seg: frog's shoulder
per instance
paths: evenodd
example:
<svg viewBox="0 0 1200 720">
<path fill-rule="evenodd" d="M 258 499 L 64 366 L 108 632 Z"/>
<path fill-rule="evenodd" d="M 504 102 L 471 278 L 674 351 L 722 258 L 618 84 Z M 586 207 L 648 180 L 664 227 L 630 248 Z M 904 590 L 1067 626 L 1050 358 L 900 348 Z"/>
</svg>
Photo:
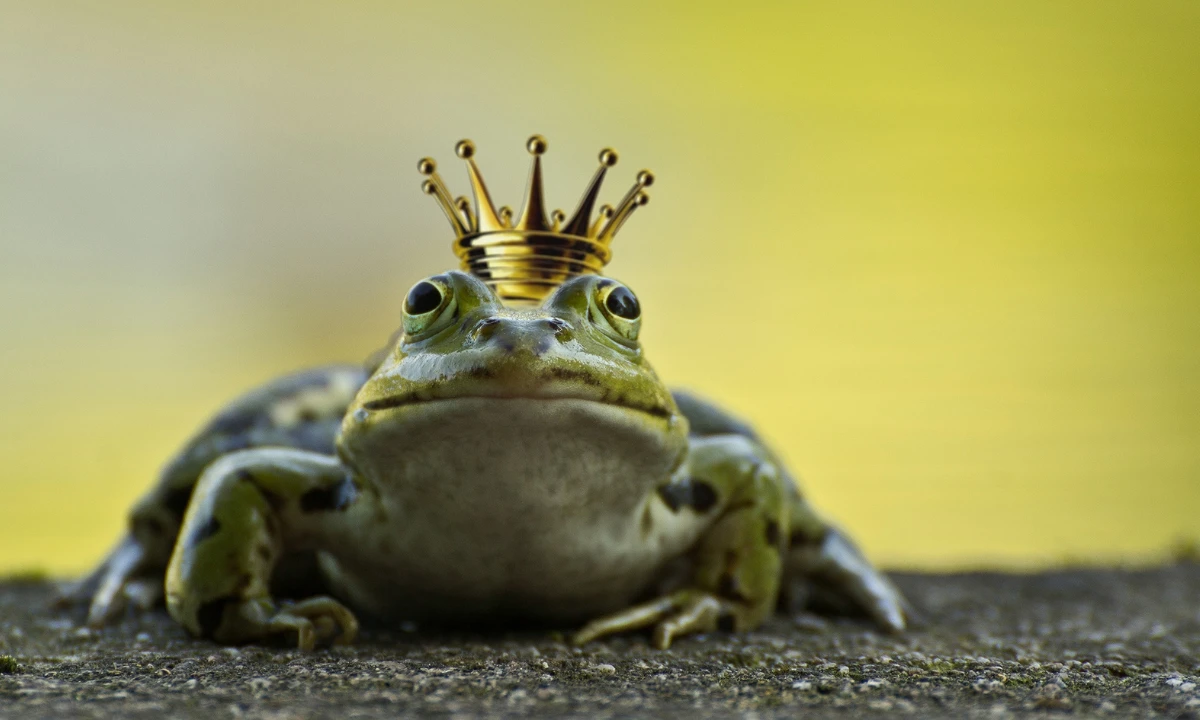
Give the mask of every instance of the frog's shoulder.
<svg viewBox="0 0 1200 720">
<path fill-rule="evenodd" d="M 688 420 L 692 436 L 702 437 L 725 434 L 740 435 L 761 443 L 759 436 L 749 424 L 710 401 L 699 396 L 688 390 L 672 389 L 671 393 L 678 408 Z"/>
</svg>

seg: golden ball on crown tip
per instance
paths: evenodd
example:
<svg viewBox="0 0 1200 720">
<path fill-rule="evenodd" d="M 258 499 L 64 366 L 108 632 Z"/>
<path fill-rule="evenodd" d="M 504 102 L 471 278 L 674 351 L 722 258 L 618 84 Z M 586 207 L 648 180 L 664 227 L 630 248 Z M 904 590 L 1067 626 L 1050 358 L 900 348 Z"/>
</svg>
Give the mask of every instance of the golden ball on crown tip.
<svg viewBox="0 0 1200 720">
<path fill-rule="evenodd" d="M 601 164 L 607 167 L 612 167 L 618 162 L 618 154 L 613 148 L 603 148 L 599 155 L 599 160 Z"/>
<path fill-rule="evenodd" d="M 432 158 L 426 157 L 418 161 L 418 170 L 421 175 L 432 175 L 436 170 L 436 163 Z"/>
<path fill-rule="evenodd" d="M 548 148 L 547 142 L 543 136 L 535 134 L 528 139 L 526 147 L 529 153 L 535 155 L 542 155 Z"/>
<path fill-rule="evenodd" d="M 470 139 L 464 139 L 456 144 L 455 151 L 458 157 L 465 159 L 471 158 L 475 152 L 475 145 Z"/>
<path fill-rule="evenodd" d="M 429 180 L 425 180 L 422 184 L 421 188 L 424 193 L 432 195 L 436 193 L 436 188 L 433 182 Z"/>
<path fill-rule="evenodd" d="M 655 179 L 653 173 L 648 170 L 642 170 L 637 176 L 637 180 L 639 184 L 645 187 L 652 186 Z"/>
</svg>

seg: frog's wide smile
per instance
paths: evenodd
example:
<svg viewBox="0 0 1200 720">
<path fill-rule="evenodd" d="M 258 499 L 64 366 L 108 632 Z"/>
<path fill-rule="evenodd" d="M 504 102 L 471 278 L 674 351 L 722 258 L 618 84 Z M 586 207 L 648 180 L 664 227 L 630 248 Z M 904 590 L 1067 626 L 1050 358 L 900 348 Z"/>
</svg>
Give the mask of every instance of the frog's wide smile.
<svg viewBox="0 0 1200 720">
<path fill-rule="evenodd" d="M 437 403 L 447 403 L 463 400 L 482 400 L 505 401 L 511 400 L 570 401 L 588 402 L 627 409 L 668 420 L 675 413 L 661 404 L 640 402 L 611 392 L 592 395 L 576 391 L 560 391 L 513 393 L 492 393 L 442 394 L 418 391 L 367 401 L 362 406 L 365 410 L 376 411 Z"/>
</svg>

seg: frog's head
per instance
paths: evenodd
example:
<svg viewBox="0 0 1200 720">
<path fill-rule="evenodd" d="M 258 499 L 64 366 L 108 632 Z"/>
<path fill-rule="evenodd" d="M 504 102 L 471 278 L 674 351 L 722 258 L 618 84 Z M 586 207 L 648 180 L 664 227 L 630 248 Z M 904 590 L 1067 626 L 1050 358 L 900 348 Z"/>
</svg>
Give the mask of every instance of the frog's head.
<svg viewBox="0 0 1200 720">
<path fill-rule="evenodd" d="M 572 405 L 578 418 L 580 407 L 588 407 L 604 426 L 622 425 L 622 431 L 653 440 L 661 448 L 681 455 L 686 444 L 687 425 L 668 391 L 645 359 L 638 338 L 641 321 L 641 306 L 631 290 L 613 279 L 587 274 L 566 281 L 535 308 L 507 307 L 481 278 L 458 271 L 449 271 L 417 282 L 405 299 L 402 332 L 354 402 L 343 429 L 343 449 L 353 452 L 357 437 L 377 429 L 427 435 L 429 424 L 455 422 L 462 443 L 472 442 L 459 410 L 468 405 L 487 416 L 478 422 L 483 427 L 507 422 L 503 402 L 487 403 L 483 412 L 479 401 L 527 401 L 507 406 L 519 415 L 511 422 L 537 433 L 537 426 L 530 427 L 530 416 L 545 417 L 548 424 L 562 420 L 552 409 L 557 405 Z"/>
</svg>

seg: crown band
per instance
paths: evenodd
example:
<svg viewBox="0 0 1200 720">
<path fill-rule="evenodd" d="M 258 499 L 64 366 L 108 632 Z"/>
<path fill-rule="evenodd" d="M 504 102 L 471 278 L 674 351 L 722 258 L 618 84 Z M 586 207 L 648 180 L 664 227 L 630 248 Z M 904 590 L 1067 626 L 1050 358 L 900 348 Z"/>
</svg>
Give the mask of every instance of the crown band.
<svg viewBox="0 0 1200 720">
<path fill-rule="evenodd" d="M 474 159 L 475 145 L 467 139 L 456 144 L 456 154 L 466 162 L 474 200 L 451 195 L 431 158 L 420 159 L 417 170 L 427 177 L 421 188 L 436 199 L 457 235 L 453 247 L 463 269 L 486 281 L 503 301 L 513 303 L 539 303 L 564 281 L 581 274 L 599 274 L 611 258 L 610 241 L 636 208 L 649 202 L 645 189 L 653 184 L 654 176 L 645 169 L 638 174 L 635 183 L 616 207 L 604 205 L 592 216 L 607 169 L 617 163 L 617 152 L 606 148 L 599 153 L 600 164 L 570 219 L 559 209 L 546 216 L 541 161 L 548 143 L 538 134 L 528 139 L 526 148 L 533 157 L 524 204 L 516 222 L 509 207 L 495 208 Z"/>
</svg>

